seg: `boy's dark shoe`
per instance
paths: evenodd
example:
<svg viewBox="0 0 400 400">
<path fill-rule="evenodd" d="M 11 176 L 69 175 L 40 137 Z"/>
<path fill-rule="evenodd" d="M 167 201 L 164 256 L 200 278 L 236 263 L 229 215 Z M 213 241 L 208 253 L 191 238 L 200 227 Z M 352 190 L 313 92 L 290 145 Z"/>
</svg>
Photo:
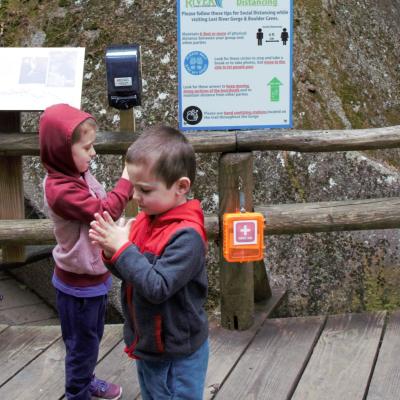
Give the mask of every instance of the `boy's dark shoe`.
<svg viewBox="0 0 400 400">
<path fill-rule="evenodd" d="M 122 390 L 121 386 L 99 379 L 94 375 L 93 376 L 90 386 L 90 391 L 93 398 L 101 399 L 106 400 L 115 400 L 120 399 L 122 394 Z"/>
</svg>

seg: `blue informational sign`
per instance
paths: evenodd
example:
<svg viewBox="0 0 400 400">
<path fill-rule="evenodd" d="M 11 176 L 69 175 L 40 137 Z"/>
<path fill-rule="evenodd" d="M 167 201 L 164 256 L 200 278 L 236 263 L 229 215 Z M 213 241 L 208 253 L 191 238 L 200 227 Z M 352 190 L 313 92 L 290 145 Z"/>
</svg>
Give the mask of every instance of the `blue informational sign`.
<svg viewBox="0 0 400 400">
<path fill-rule="evenodd" d="M 292 127 L 292 61 L 293 27 L 293 0 L 177 0 L 178 23 L 179 111 L 179 125 L 181 130 L 213 130 L 236 129 L 283 128 Z"/>
</svg>

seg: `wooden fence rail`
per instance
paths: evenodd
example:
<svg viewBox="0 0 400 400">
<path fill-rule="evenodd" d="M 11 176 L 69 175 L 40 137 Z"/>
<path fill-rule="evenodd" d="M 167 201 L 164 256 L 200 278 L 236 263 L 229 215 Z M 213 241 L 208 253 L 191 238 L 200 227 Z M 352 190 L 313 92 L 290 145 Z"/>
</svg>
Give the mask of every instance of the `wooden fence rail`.
<svg viewBox="0 0 400 400">
<path fill-rule="evenodd" d="M 266 219 L 264 235 L 297 234 L 306 233 L 379 229 L 400 228 L 400 198 L 388 198 L 361 200 L 333 201 L 329 202 L 268 205 L 256 206 L 255 211 L 263 213 Z M 35 245 L 54 244 L 53 225 L 49 219 L 36 219 L 34 220 L 0 220 L 0 245 Z M 218 216 L 213 215 L 205 216 L 205 224 L 208 237 L 212 240 L 218 238 L 219 228 Z"/>
<path fill-rule="evenodd" d="M 192 132 L 186 134 L 197 153 L 228 152 L 262 150 L 281 150 L 305 152 L 323 152 L 378 149 L 400 147 L 400 125 L 391 127 L 349 130 L 317 130 L 313 131 L 293 130 L 268 130 L 268 134 L 263 130 L 258 131 Z M 38 133 L 11 133 L 9 134 L 0 134 L 0 156 L 39 155 Z M 124 154 L 129 146 L 138 135 L 127 132 L 108 132 L 104 131 L 98 133 L 96 141 L 96 151 L 100 154 Z"/>
</svg>

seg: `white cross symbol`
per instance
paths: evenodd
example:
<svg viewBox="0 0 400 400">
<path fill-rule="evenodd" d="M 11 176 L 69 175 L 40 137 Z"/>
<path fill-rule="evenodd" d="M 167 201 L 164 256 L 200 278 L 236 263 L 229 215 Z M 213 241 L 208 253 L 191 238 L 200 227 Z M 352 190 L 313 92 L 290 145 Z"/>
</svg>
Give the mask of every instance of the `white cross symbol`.
<svg viewBox="0 0 400 400">
<path fill-rule="evenodd" d="M 245 226 L 241 229 L 239 230 L 245 235 L 243 236 L 247 236 L 247 233 L 251 231 L 252 230 L 248 228 L 247 225 L 243 225 Z"/>
</svg>

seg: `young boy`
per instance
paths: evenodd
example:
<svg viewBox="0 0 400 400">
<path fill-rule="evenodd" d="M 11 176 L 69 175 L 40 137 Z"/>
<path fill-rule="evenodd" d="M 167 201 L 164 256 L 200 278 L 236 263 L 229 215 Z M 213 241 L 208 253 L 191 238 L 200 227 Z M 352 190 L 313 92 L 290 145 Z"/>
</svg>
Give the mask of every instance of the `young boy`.
<svg viewBox="0 0 400 400">
<path fill-rule="evenodd" d="M 119 399 L 123 390 L 119 386 L 96 378 L 94 372 L 99 350 L 99 344 L 103 335 L 107 293 L 111 286 L 111 277 L 102 260 L 100 250 L 91 244 L 88 234 L 90 221 L 94 218 L 95 213 L 107 210 L 115 220 L 119 218 L 133 190 L 126 168 L 113 191 L 106 193 L 103 188 L 89 172 L 89 163 L 96 154 L 93 146 L 96 136 L 96 123 L 91 115 L 65 104 L 57 104 L 46 109 L 41 117 L 39 127 L 41 160 L 47 172 L 44 182 L 44 201 L 47 212 L 54 224 L 54 232 L 57 244 L 53 251 L 55 266 L 52 282 L 56 290 L 56 299 L 66 351 L 65 368 L 66 383 L 65 387 L 67 400 L 88 400 L 94 397 L 105 399 Z"/>
<path fill-rule="evenodd" d="M 125 227 L 118 226 L 107 212 L 96 214 L 96 220 L 92 222 L 89 237 L 103 249 L 108 268 L 122 280 L 122 304 L 125 316 L 124 337 L 126 345 L 125 352 L 136 361 L 142 396 L 143 400 L 185 399 L 202 400 L 208 360 L 208 320 L 204 308 L 207 292 L 207 279 L 205 266 L 206 238 L 203 214 L 198 200 L 188 200 L 187 196 L 195 177 L 196 164 L 194 151 L 184 135 L 175 129 L 167 127 L 156 127 L 144 132 L 127 150 L 126 163 L 130 180 L 134 187 L 133 198 L 137 200 L 141 211 L 134 222 L 130 221 Z"/>
</svg>

